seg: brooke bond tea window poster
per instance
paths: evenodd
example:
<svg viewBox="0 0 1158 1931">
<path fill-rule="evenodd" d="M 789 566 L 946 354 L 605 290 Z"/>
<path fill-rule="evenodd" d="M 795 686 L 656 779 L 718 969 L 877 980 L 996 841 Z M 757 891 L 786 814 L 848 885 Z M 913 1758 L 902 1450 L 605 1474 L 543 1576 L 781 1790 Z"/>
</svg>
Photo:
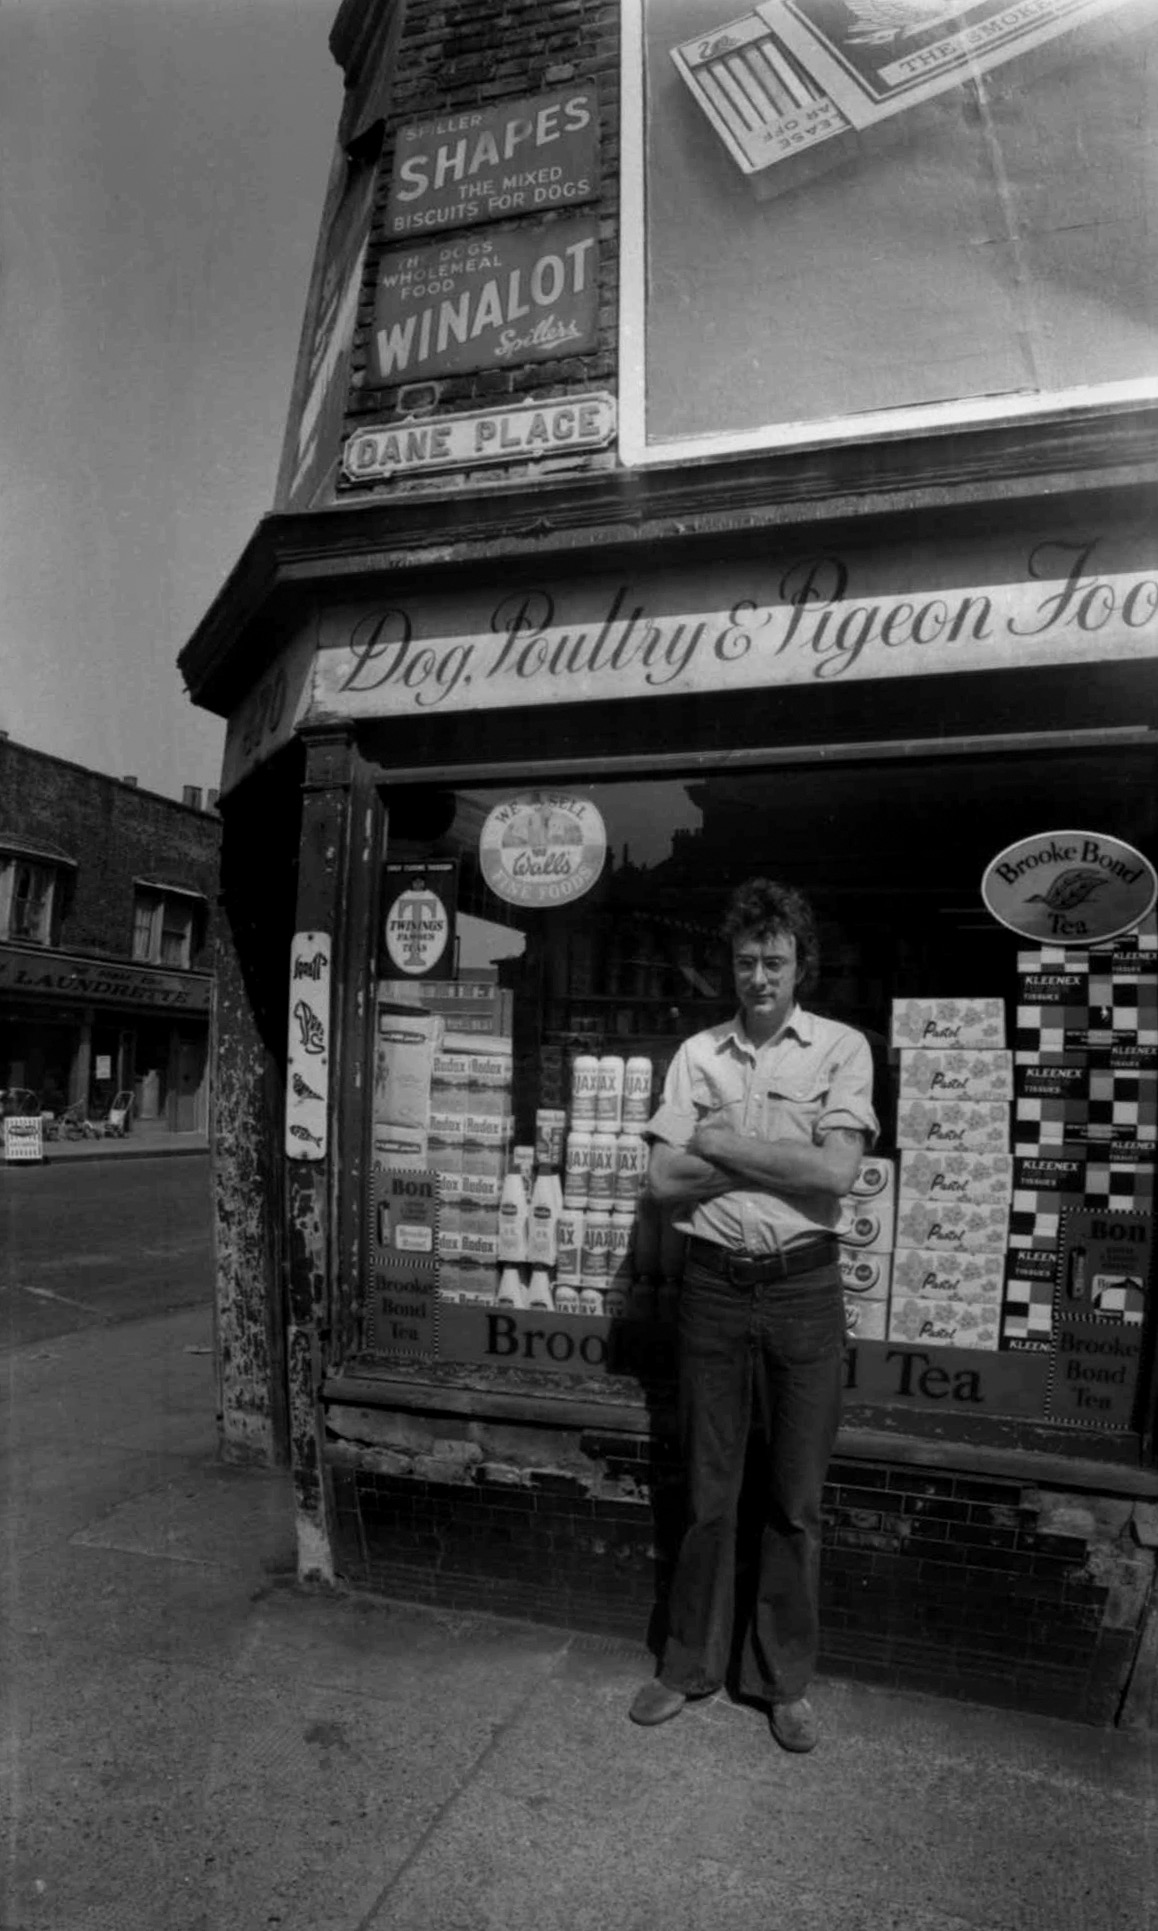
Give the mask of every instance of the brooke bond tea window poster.
<svg viewBox="0 0 1158 1931">
<path fill-rule="evenodd" d="M 1045 0 L 948 6 L 937 0 L 760 0 L 624 0 L 623 449 L 628 462 L 1027 416 L 1069 406 L 1152 399 L 1158 387 L 1158 319 L 1147 228 L 1158 10 L 1143 0 Z"/>
</svg>

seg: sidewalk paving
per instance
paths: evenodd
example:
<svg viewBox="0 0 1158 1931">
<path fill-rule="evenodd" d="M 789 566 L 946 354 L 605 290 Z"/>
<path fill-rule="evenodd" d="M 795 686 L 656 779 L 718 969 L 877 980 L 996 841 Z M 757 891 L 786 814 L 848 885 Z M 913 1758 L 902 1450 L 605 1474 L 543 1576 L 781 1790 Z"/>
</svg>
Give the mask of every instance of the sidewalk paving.
<svg viewBox="0 0 1158 1931">
<path fill-rule="evenodd" d="M 812 1757 L 789 1757 L 774 1747 L 760 1713 L 716 1699 L 651 1732 L 626 1722 L 631 1691 L 652 1666 L 644 1648 L 495 1619 L 300 1588 L 294 1581 L 288 1486 L 281 1473 L 224 1467 L 215 1458 L 210 1315 L 200 1309 L 30 1345 L 1 1356 L 0 1496 L 7 1507 L 2 1592 L 4 1823 L 0 1931 L 527 1931 L 1032 1931 L 1146 1931 L 1158 1915 L 1158 1788 L 1155 1739 L 829 1680 L 816 1690 L 824 1741 Z"/>
<path fill-rule="evenodd" d="M 52 1163 L 78 1160 L 127 1159 L 163 1156 L 168 1157 L 208 1153 L 209 1143 L 206 1133 L 189 1132 L 177 1133 L 147 1123 L 133 1126 L 127 1135 L 95 1138 L 46 1140 L 43 1147 L 45 1161 Z M 5 1163 L 0 1158 L 0 1172 Z"/>
</svg>

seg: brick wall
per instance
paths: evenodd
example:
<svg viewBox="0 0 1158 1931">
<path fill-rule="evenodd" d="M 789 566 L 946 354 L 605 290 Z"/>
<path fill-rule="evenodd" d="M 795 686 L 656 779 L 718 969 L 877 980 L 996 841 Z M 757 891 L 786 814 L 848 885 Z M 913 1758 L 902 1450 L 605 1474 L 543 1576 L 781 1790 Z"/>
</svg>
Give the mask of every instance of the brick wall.
<svg viewBox="0 0 1158 1931">
<path fill-rule="evenodd" d="M 132 955 L 134 876 L 163 880 L 203 894 L 203 916 L 195 922 L 193 967 L 208 969 L 212 963 L 213 918 L 217 889 L 221 826 L 216 816 L 8 740 L 0 740 L 0 830 L 58 847 L 78 862 L 66 895 L 57 941 L 62 949 L 93 952 L 126 959 Z"/>
<path fill-rule="evenodd" d="M 1153 1550 L 1139 1546 L 1131 1501 L 1040 1489 L 1015 1481 L 859 1459 L 833 1462 L 826 1491 L 822 1668 L 832 1673 L 1101 1723 L 1114 1721 L 1141 1633 L 1154 1567 Z M 358 1410 L 332 1415 L 329 1459 L 337 1572 L 354 1586 L 449 1607 L 473 1607 L 656 1643 L 662 1632 L 663 1601 L 679 1533 L 682 1490 L 673 1444 L 644 1434 L 540 1430 Z"/>
<path fill-rule="evenodd" d="M 385 424 L 416 412 L 424 418 L 495 406 L 523 397 L 562 396 L 614 385 L 617 370 L 619 153 L 619 8 L 605 0 L 463 0 L 451 7 L 429 0 L 410 0 L 402 31 L 387 123 L 352 359 L 351 394 L 345 427 L 347 433 L 369 421 Z M 435 242 L 572 219 L 580 213 L 596 217 L 599 231 L 599 334 L 595 351 L 581 355 L 398 385 L 375 385 L 369 353 L 376 283 L 387 250 L 402 252 Z M 600 104 L 601 196 L 574 208 L 396 242 L 387 237 L 383 216 L 393 171 L 397 129 L 435 115 L 456 113 L 590 80 L 597 84 Z M 502 465 L 408 483 L 341 485 L 357 493 L 484 485 Z M 583 457 L 578 466 L 591 468 L 615 464 L 613 451 Z M 573 459 L 537 464 L 538 476 L 578 464 Z"/>
</svg>

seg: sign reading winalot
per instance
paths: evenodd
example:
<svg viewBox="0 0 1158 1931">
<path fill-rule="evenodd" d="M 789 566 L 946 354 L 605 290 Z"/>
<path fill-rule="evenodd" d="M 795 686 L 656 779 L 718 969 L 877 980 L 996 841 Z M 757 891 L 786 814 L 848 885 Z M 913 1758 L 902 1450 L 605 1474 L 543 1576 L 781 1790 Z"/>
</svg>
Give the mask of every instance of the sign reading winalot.
<svg viewBox="0 0 1158 1931">
<path fill-rule="evenodd" d="M 598 308 L 597 225 L 592 217 L 528 224 L 516 229 L 466 236 L 415 250 L 390 253 L 382 263 L 376 297 L 372 347 L 375 381 L 390 383 L 583 353 L 596 345 Z"/>
</svg>

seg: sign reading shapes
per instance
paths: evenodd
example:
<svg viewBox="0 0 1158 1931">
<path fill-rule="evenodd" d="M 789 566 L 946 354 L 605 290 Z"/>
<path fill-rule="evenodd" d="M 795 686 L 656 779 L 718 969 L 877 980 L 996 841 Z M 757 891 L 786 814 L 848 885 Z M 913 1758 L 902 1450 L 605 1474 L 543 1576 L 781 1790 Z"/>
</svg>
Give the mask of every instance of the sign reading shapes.
<svg viewBox="0 0 1158 1931">
<path fill-rule="evenodd" d="M 593 84 L 446 115 L 398 130 L 394 174 L 386 210 L 386 231 L 392 240 L 441 229 L 457 228 L 592 199 L 598 193 L 598 101 Z"/>
<path fill-rule="evenodd" d="M 591 800 L 560 791 L 543 790 L 519 793 L 491 811 L 480 833 L 480 862 L 484 878 L 495 895 L 508 902 L 529 907 L 555 907 L 581 897 L 596 883 L 603 869 L 607 847 L 606 828 L 600 812 Z"/>
<path fill-rule="evenodd" d="M 981 894 L 988 910 L 1002 924 L 1024 938 L 1089 946 L 1106 941 L 1133 927 L 1153 909 L 1158 892 L 1158 878 L 1148 860 L 1131 846 L 1115 838 L 1085 831 L 1066 830 L 1033 835 L 1005 848 L 991 862 L 982 878 Z"/>
<path fill-rule="evenodd" d="M 331 939 L 327 933 L 299 931 L 292 939 L 286 1113 L 286 1155 L 291 1159 L 321 1161 L 327 1151 L 327 1102 L 330 1032 Z"/>
<path fill-rule="evenodd" d="M 392 250 L 381 264 L 372 333 L 372 380 L 389 384 L 580 354 L 593 348 L 597 342 L 598 274 L 597 221 L 591 216 L 469 235 L 410 251 Z"/>
</svg>

